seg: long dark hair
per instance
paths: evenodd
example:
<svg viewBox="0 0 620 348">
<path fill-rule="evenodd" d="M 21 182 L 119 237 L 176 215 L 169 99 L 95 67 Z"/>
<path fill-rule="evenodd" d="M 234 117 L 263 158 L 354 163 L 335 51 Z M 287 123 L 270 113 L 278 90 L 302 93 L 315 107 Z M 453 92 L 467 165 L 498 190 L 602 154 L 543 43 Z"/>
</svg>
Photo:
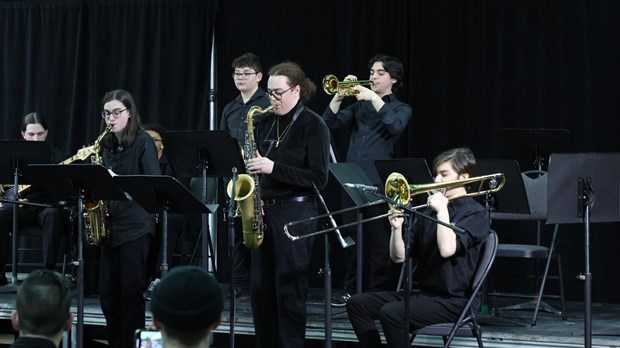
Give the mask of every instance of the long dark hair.
<svg viewBox="0 0 620 348">
<path fill-rule="evenodd" d="M 36 112 L 32 112 L 26 115 L 25 115 L 23 119 L 22 118 L 21 128 L 21 132 L 25 132 L 28 125 L 31 124 L 40 124 L 43 128 L 44 130 L 48 130 L 48 126 L 46 120 L 40 115 Z"/>
<path fill-rule="evenodd" d="M 300 94 L 300 98 L 303 103 L 307 103 L 316 91 L 316 86 L 305 74 L 299 65 L 293 62 L 289 62 L 287 61 L 271 67 L 268 74 L 271 76 L 278 75 L 287 77 L 289 83 L 289 87 L 299 85 L 301 89 Z"/>
<path fill-rule="evenodd" d="M 117 141 L 117 137 L 111 133 L 105 136 L 102 141 L 102 146 L 108 148 L 113 148 L 119 145 L 126 147 L 132 145 L 135 139 L 136 135 L 142 124 L 137 107 L 131 94 L 124 90 L 118 90 L 108 91 L 104 96 L 101 102 L 102 111 L 105 104 L 111 101 L 116 100 L 122 103 L 131 117 L 129 117 L 125 128 L 121 131 Z M 106 121 L 102 120 L 100 131 L 101 134 L 106 127 Z"/>
</svg>

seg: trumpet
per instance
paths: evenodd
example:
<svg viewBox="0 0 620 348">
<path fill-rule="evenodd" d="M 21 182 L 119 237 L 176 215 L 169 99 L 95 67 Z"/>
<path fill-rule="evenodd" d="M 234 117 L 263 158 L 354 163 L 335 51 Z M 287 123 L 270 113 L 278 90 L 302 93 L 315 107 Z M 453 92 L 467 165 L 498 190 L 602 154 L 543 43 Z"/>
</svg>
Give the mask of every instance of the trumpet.
<svg viewBox="0 0 620 348">
<path fill-rule="evenodd" d="M 359 92 L 351 88 L 358 85 L 366 86 L 371 89 L 374 88 L 374 83 L 370 80 L 360 80 L 342 81 L 338 81 L 338 78 L 334 75 L 329 74 L 324 77 L 322 81 L 322 85 L 325 92 L 329 95 L 333 95 L 338 93 L 344 97 L 357 95 Z"/>
<path fill-rule="evenodd" d="M 391 202 L 382 199 L 367 203 L 361 206 L 352 207 L 321 215 L 307 219 L 294 221 L 285 224 L 284 229 L 284 233 L 289 239 L 293 241 L 318 235 L 333 231 L 384 218 L 403 211 L 400 207 L 409 204 L 412 196 L 433 191 L 448 190 L 458 187 L 466 186 L 478 183 L 476 189 L 461 195 L 450 197 L 450 200 L 466 197 L 473 197 L 498 192 L 504 185 L 506 179 L 504 173 L 499 173 L 446 182 L 413 185 L 408 183 L 405 177 L 401 173 L 394 172 L 388 176 L 385 185 L 385 196 L 389 198 Z M 392 212 L 376 216 L 339 226 L 328 228 L 304 235 L 299 236 L 291 235 L 289 231 L 290 227 L 299 224 L 345 213 L 353 210 L 365 208 L 387 202 Z M 414 210 L 428 206 L 428 204 L 424 204 L 408 208 Z"/>
</svg>

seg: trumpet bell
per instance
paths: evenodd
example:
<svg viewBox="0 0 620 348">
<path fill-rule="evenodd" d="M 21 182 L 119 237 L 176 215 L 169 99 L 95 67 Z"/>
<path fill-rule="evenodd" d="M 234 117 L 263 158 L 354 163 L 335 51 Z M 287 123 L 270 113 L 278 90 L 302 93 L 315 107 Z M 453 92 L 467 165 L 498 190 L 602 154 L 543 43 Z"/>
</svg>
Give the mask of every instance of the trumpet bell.
<svg viewBox="0 0 620 348">
<path fill-rule="evenodd" d="M 374 83 L 369 80 L 360 80 L 342 81 L 338 81 L 338 79 L 335 75 L 329 74 L 323 78 L 322 82 L 322 86 L 325 92 L 329 95 L 333 95 L 338 93 L 344 97 L 349 96 L 353 96 L 359 94 L 359 92 L 351 88 L 358 85 L 365 86 L 369 88 L 374 88 Z"/>
</svg>

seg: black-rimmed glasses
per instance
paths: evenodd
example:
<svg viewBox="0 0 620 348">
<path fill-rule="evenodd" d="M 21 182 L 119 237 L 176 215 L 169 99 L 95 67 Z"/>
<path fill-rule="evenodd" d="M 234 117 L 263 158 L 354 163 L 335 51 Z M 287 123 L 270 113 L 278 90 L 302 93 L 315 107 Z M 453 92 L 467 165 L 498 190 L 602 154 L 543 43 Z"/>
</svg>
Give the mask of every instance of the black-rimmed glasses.
<svg viewBox="0 0 620 348">
<path fill-rule="evenodd" d="M 122 113 L 123 112 L 127 110 L 127 108 L 123 109 L 117 109 L 110 111 L 105 110 L 101 112 L 101 115 L 105 120 L 109 120 L 112 116 L 116 119 L 117 118 L 119 118 Z"/>
<path fill-rule="evenodd" d="M 240 73 L 236 72 L 233 72 L 232 75 L 233 78 L 241 78 L 246 79 L 253 75 L 257 74 L 257 72 L 244 72 Z"/>
<path fill-rule="evenodd" d="M 296 86 L 292 86 L 287 89 L 281 92 L 274 91 L 269 89 L 267 89 L 266 93 L 271 97 L 272 97 L 277 100 L 281 100 L 283 95 L 284 94 L 294 88 Z"/>
</svg>

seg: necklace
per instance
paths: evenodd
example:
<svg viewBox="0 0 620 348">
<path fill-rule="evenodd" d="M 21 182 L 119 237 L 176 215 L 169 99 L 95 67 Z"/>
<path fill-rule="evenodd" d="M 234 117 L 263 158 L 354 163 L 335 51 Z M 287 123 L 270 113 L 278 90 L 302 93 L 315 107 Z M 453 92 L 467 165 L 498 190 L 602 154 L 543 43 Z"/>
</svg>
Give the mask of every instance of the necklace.
<svg viewBox="0 0 620 348">
<path fill-rule="evenodd" d="M 289 131 L 293 123 L 293 121 L 290 122 L 281 134 L 280 133 L 280 128 L 279 124 L 280 116 L 275 116 L 277 117 L 276 124 L 276 132 L 277 138 L 275 146 L 277 148 L 279 145 L 281 140 L 283 140 L 286 135 Z"/>
</svg>

